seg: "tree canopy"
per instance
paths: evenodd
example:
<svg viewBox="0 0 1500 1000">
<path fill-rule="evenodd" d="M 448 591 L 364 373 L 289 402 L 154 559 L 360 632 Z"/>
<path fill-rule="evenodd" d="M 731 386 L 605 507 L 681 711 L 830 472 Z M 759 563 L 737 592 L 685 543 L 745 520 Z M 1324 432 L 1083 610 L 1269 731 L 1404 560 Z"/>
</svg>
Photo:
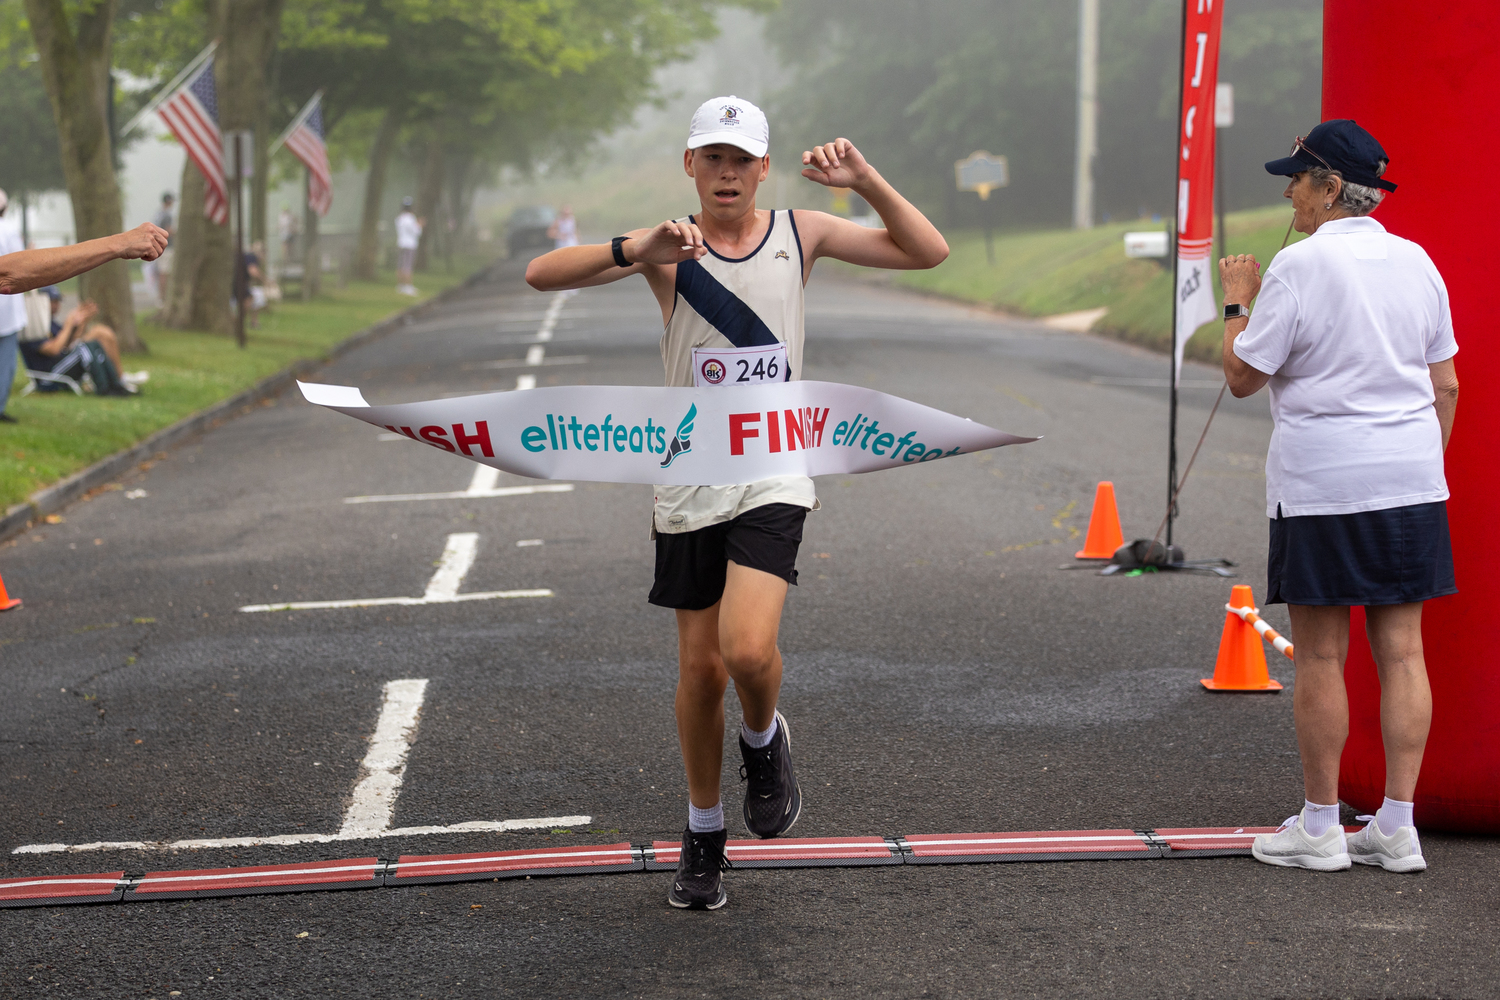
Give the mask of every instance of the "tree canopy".
<svg viewBox="0 0 1500 1000">
<path fill-rule="evenodd" d="M 981 148 L 1010 159 L 1011 187 L 996 197 L 999 214 L 1015 223 L 1061 223 L 1070 216 L 1076 117 L 1077 4 L 1058 0 L 946 0 L 938 4 L 913 4 L 900 0 L 787 0 L 768 20 L 768 33 L 792 75 L 772 102 L 779 128 L 797 143 L 822 135 L 848 134 L 875 163 L 912 195 L 956 222 L 962 215 L 953 186 L 953 161 Z M 1181 0 L 1111 0 L 1101 5 L 1099 85 L 1099 155 L 1095 169 L 1098 205 L 1117 216 L 1147 211 L 1170 213 L 1173 202 L 1173 158 Z M 1321 3 L 1316 0 L 1237 0 L 1226 9 L 1220 79 L 1236 84 L 1236 124 L 1225 133 L 1226 182 L 1231 207 L 1264 203 L 1280 191 L 1259 168 L 1317 121 L 1320 74 Z"/>
</svg>

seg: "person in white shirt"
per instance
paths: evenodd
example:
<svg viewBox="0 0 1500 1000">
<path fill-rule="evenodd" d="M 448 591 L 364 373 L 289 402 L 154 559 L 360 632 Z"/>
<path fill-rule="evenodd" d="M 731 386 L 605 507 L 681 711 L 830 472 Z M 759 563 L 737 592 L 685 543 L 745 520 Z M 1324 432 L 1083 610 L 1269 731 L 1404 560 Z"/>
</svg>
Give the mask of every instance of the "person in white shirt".
<svg viewBox="0 0 1500 1000">
<path fill-rule="evenodd" d="M 548 235 L 554 242 L 554 248 L 572 247 L 578 245 L 577 222 L 570 205 L 564 204 L 559 215 L 548 228 Z"/>
<path fill-rule="evenodd" d="M 58 248 L 24 249 L 15 226 L 0 218 L 0 422 L 15 423 L 17 419 L 5 412 L 15 372 L 19 334 L 26 325 L 26 311 L 22 293 L 66 280 L 114 259 L 139 259 L 150 261 L 158 258 L 167 246 L 168 232 L 149 222 L 127 232 Z M 4 215 L 9 201 L 4 191 L 0 189 L 0 217 Z"/>
<path fill-rule="evenodd" d="M 939 231 L 885 180 L 846 137 L 802 153 L 803 177 L 825 186 L 856 189 L 880 215 L 885 228 L 866 228 L 822 212 L 757 209 L 756 195 L 770 168 L 768 124 L 756 105 L 731 95 L 706 102 L 694 114 L 682 163 L 701 200 L 697 213 L 627 233 L 606 244 L 558 248 L 529 262 L 526 278 L 537 290 L 566 290 L 607 283 L 638 273 L 646 279 L 663 316 L 662 352 L 668 385 L 732 390 L 733 385 L 801 378 L 804 286 L 818 257 L 830 257 L 865 266 L 911 269 L 935 267 L 949 250 Z M 739 739 L 746 789 L 743 813 L 746 829 L 759 838 L 779 837 L 797 821 L 803 800 L 790 760 L 790 733 L 778 706 L 783 663 L 776 640 L 806 514 L 818 504 L 811 478 L 787 476 L 734 486 L 657 486 L 652 535 L 656 541 L 656 578 L 648 601 L 675 610 L 679 641 L 678 727 L 689 792 L 688 824 L 668 902 L 678 908 L 716 909 L 726 902 L 720 874 L 727 837 L 721 796 L 724 696 L 731 678 L 743 709 Z M 663 456 L 665 467 L 689 444 L 690 421 L 685 420 Z"/>
<path fill-rule="evenodd" d="M 1254 256 L 1241 255 L 1220 261 L 1226 320 L 1223 363 L 1230 390 L 1240 398 L 1269 385 L 1274 428 L 1266 468 L 1270 541 L 1267 603 L 1288 603 L 1295 651 L 1294 715 L 1304 770 L 1305 806 L 1275 834 L 1257 836 L 1252 854 L 1267 864 L 1331 871 L 1362 863 L 1404 872 L 1426 868 L 1411 810 L 1433 708 L 1420 635 L 1423 601 L 1457 592 L 1448 530 L 1443 455 L 1453 428 L 1459 389 L 1453 359 L 1458 351 L 1444 281 L 1422 247 L 1389 233 L 1369 215 L 1395 185 L 1382 178 L 1389 160 L 1377 140 L 1350 119 L 1324 122 L 1294 143 L 1290 156 L 1265 164 L 1269 173 L 1292 177 L 1285 194 L 1293 202 L 1295 227 L 1311 237 L 1280 252 L 1261 279 Z M 1339 822 L 1338 773 L 1350 720 L 1343 675 L 1351 606 L 1366 607 L 1366 626 L 1381 685 L 1381 727 L 1386 759 L 1386 801 L 1361 831 L 1346 838 Z M 1247 320 L 1243 309 L 1255 300 L 1255 315 Z"/>
<path fill-rule="evenodd" d="M 398 255 L 397 274 L 398 280 L 397 291 L 403 294 L 415 296 L 417 292 L 412 282 L 412 273 L 415 256 L 425 224 L 425 219 L 418 218 L 412 210 L 413 202 L 412 197 L 405 197 L 402 203 L 402 210 L 395 219 L 396 239 Z"/>
</svg>

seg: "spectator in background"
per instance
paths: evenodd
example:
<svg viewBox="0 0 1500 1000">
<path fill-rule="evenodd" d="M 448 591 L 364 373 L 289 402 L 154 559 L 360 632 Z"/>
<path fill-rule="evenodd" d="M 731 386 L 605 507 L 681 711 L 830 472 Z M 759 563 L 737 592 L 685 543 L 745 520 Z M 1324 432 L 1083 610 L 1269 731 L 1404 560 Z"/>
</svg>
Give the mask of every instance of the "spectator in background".
<svg viewBox="0 0 1500 1000">
<path fill-rule="evenodd" d="M 281 264 L 283 269 L 295 259 L 296 241 L 299 234 L 299 230 L 297 218 L 287 205 L 283 205 L 279 214 L 277 225 L 278 235 L 281 245 Z"/>
<path fill-rule="evenodd" d="M 62 296 L 54 285 L 43 290 L 50 300 L 51 318 L 51 336 L 44 340 L 22 341 L 19 346 L 24 365 L 30 371 L 64 375 L 77 381 L 84 373 L 89 374 L 99 395 L 132 395 L 136 390 L 121 379 L 121 363 L 115 331 L 102 324 L 87 325 L 98 312 L 97 304 L 90 300 L 74 308 L 62 322 L 58 321 Z M 38 379 L 38 392 L 57 391 L 63 384 Z"/>
<path fill-rule="evenodd" d="M 16 419 L 5 412 L 15 374 L 19 336 L 27 324 L 27 314 L 23 294 L 0 295 L 0 422 L 14 423 Z M 0 254 L 8 254 L 24 250 L 21 233 L 11 220 L 5 217 L 9 197 L 0 189 Z"/>
<path fill-rule="evenodd" d="M 147 287 L 157 298 L 159 306 L 165 304 L 170 273 L 170 239 L 175 233 L 173 209 L 176 197 L 169 191 L 162 193 L 161 205 L 151 222 L 168 233 L 169 249 L 154 261 L 143 261 L 142 268 L 143 279 Z"/>
<path fill-rule="evenodd" d="M 13 243 L 0 241 L 0 251 L 14 246 L 12 252 L 0 252 L 0 311 L 7 297 L 14 297 L 19 304 L 15 309 L 20 321 L 18 329 L 26 324 L 26 309 L 20 293 L 68 279 L 115 259 L 140 259 L 148 261 L 157 259 L 165 249 L 170 234 L 151 223 L 144 223 L 132 231 L 58 248 L 26 249 L 20 247 L 19 233 Z M 14 376 L 17 336 L 0 337 L 0 422 L 12 423 L 16 420 L 4 412 Z M 5 204 L 5 193 L 0 190 L 0 207 Z"/>
<path fill-rule="evenodd" d="M 243 257 L 245 299 L 240 306 L 247 311 L 251 328 L 258 328 L 258 313 L 268 304 L 265 288 L 266 283 L 264 242 L 256 240 L 252 244 Z"/>
<path fill-rule="evenodd" d="M 554 248 L 572 247 L 578 245 L 577 223 L 570 205 L 564 204 L 559 215 L 548 228 L 548 237 L 554 241 Z"/>
<path fill-rule="evenodd" d="M 397 247 L 398 253 L 397 273 L 398 280 L 397 291 L 402 294 L 415 296 L 417 291 L 412 283 L 412 273 L 415 256 L 425 224 L 425 219 L 418 218 L 412 210 L 413 200 L 410 196 L 403 198 L 402 209 L 395 221 Z"/>
</svg>

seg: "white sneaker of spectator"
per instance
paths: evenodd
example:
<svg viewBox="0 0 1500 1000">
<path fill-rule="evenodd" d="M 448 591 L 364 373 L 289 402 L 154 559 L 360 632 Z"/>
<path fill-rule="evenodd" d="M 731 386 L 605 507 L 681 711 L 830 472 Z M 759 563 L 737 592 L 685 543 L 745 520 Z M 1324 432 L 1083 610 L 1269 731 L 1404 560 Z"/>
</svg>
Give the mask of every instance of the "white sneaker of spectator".
<svg viewBox="0 0 1500 1000">
<path fill-rule="evenodd" d="M 149 371 L 143 370 L 133 372 L 122 372 L 120 375 L 120 380 L 127 388 L 134 389 L 148 381 L 150 377 Z"/>
<path fill-rule="evenodd" d="M 1402 872 L 1415 872 L 1425 870 L 1426 866 L 1416 828 L 1409 826 L 1399 827 L 1390 837 L 1381 832 L 1374 816 L 1362 815 L 1356 818 L 1367 823 L 1366 827 L 1347 838 L 1347 849 L 1351 862 L 1369 865 L 1377 865 L 1389 871 Z"/>
<path fill-rule="evenodd" d="M 1287 819 L 1276 833 L 1257 835 L 1252 846 L 1252 855 L 1261 862 L 1284 867 L 1298 867 L 1321 871 L 1336 871 L 1350 869 L 1351 857 L 1347 850 L 1344 832 L 1341 825 L 1330 826 L 1321 836 L 1314 838 L 1305 832 L 1303 815 L 1299 813 Z"/>
</svg>

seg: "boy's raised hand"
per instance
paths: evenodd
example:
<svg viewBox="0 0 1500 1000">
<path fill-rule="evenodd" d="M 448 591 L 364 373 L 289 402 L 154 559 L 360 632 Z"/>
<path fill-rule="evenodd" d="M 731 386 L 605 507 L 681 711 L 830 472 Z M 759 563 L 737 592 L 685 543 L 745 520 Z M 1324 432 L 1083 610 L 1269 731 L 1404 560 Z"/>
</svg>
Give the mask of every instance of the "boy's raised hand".
<svg viewBox="0 0 1500 1000">
<path fill-rule="evenodd" d="M 854 188 L 867 178 L 873 169 L 849 139 L 841 137 L 832 142 L 818 146 L 802 154 L 802 176 L 826 186 L 845 188 Z"/>
<path fill-rule="evenodd" d="M 632 261 L 661 265 L 674 264 L 682 261 L 702 259 L 708 253 L 702 234 L 698 226 L 692 223 L 667 220 L 655 227 L 643 236 L 632 239 L 626 253 Z"/>
</svg>

